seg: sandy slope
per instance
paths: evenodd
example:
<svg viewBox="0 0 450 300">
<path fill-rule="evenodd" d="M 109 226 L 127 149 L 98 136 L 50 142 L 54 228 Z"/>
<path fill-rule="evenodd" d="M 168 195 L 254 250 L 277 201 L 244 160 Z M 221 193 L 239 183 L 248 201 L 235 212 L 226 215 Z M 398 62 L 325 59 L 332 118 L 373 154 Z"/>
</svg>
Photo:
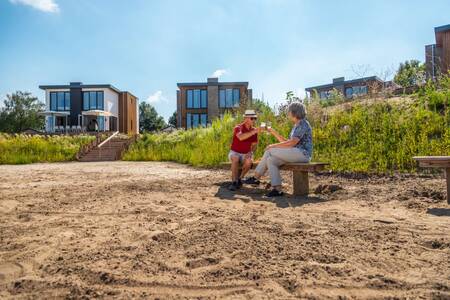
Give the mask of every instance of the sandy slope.
<svg viewBox="0 0 450 300">
<path fill-rule="evenodd" d="M 171 163 L 147 163 L 116 162 L 100 163 L 39 164 L 20 166 L 0 166 L 0 298 L 92 298 L 244 298 L 335 298 L 342 296 L 361 298 L 397 297 L 450 299 L 450 208 L 444 201 L 444 183 L 442 179 L 408 177 L 355 179 L 326 175 L 312 177 L 312 190 L 320 184 L 326 185 L 322 192 L 307 199 L 284 198 L 272 201 L 262 198 L 262 190 L 248 188 L 235 195 L 225 189 L 226 172 L 199 170 Z M 290 190 L 290 177 L 286 175 L 286 188 Z"/>
</svg>

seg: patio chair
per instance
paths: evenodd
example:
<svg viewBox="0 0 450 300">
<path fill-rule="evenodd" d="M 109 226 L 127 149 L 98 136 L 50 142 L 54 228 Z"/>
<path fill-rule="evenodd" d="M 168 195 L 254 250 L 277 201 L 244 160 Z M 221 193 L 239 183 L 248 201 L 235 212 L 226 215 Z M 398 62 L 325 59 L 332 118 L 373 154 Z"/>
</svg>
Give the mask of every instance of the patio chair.
<svg viewBox="0 0 450 300">
<path fill-rule="evenodd" d="M 78 132 L 82 132 L 81 126 L 79 125 L 76 126 L 76 131 Z"/>
</svg>

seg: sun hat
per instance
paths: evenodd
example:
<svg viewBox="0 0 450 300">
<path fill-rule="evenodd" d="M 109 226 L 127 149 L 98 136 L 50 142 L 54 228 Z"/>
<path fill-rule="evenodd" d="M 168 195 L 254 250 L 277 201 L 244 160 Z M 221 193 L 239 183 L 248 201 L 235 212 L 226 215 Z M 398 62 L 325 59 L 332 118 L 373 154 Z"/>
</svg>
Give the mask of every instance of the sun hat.
<svg viewBox="0 0 450 300">
<path fill-rule="evenodd" d="M 255 111 L 253 110 L 245 110 L 245 112 L 243 116 L 246 117 L 252 118 L 256 118 L 258 117 Z"/>
</svg>

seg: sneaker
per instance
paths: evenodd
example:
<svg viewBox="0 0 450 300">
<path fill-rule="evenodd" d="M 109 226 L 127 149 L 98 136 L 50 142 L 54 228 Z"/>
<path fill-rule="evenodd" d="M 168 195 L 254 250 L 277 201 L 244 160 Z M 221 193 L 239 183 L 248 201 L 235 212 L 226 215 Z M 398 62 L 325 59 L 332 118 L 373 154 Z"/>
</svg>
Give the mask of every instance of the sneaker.
<svg viewBox="0 0 450 300">
<path fill-rule="evenodd" d="M 243 183 L 241 179 L 239 179 L 237 183 L 239 188 L 241 188 L 243 185 Z"/>
<path fill-rule="evenodd" d="M 277 197 L 282 196 L 285 194 L 281 191 L 276 190 L 278 189 L 273 189 L 265 195 L 267 196 L 265 197 Z"/>
<path fill-rule="evenodd" d="M 244 179 L 243 183 L 253 185 L 258 185 L 260 184 L 260 180 L 259 180 L 252 176 L 253 177 L 249 177 L 245 179 Z"/>
<path fill-rule="evenodd" d="M 240 187 L 239 182 L 234 182 L 229 186 L 229 190 L 231 191 L 235 191 L 239 189 Z"/>
</svg>

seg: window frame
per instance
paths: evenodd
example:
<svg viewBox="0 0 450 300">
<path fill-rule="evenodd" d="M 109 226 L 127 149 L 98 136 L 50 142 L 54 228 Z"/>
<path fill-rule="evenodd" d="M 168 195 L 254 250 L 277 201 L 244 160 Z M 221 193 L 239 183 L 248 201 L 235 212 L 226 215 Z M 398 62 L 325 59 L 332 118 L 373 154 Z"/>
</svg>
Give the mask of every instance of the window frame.
<svg viewBox="0 0 450 300">
<path fill-rule="evenodd" d="M 71 109 L 70 95 L 70 91 L 50 91 L 49 94 L 49 107 L 51 111 L 70 111 Z M 62 106 L 59 106 L 60 102 L 59 104 L 60 99 L 59 98 L 62 94 Z"/>
<path fill-rule="evenodd" d="M 104 104 L 105 100 L 104 95 L 104 91 L 89 90 L 87 91 L 82 91 L 82 109 L 83 111 L 96 110 L 104 110 Z M 91 107 L 91 95 L 95 95 L 95 105 Z M 101 97 L 98 96 L 101 95 Z"/>
</svg>

